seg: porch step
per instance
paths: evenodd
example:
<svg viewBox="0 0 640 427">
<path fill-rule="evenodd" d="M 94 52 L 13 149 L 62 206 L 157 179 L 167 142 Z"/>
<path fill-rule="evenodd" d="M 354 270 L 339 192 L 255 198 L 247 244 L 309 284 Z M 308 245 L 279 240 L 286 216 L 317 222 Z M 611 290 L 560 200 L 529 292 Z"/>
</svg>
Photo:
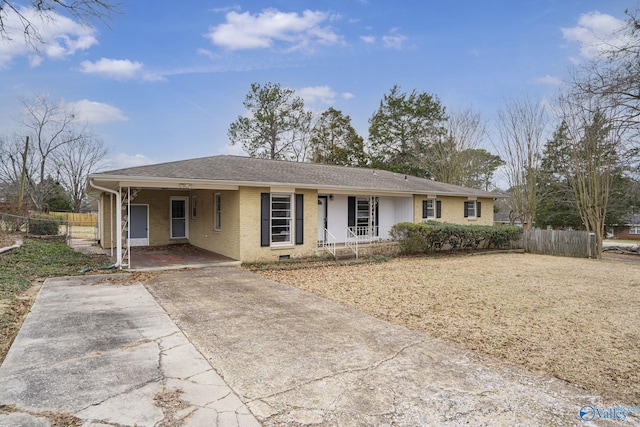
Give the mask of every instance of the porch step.
<svg viewBox="0 0 640 427">
<path fill-rule="evenodd" d="M 336 250 L 336 259 L 342 259 L 340 260 L 349 259 L 353 259 L 357 258 L 355 252 L 348 247 L 337 247 Z"/>
</svg>

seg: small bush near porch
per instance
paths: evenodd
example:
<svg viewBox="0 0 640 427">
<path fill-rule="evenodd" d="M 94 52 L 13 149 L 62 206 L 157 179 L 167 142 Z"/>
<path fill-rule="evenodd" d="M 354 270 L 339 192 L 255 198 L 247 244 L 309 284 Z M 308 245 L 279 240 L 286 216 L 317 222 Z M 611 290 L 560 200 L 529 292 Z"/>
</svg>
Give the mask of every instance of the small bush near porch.
<svg viewBox="0 0 640 427">
<path fill-rule="evenodd" d="M 398 258 L 381 264 L 368 264 L 334 267 L 330 266 L 288 271 L 259 271 L 262 275 L 353 307 L 366 313 L 461 345 L 470 350 L 480 352 L 505 363 L 560 378 L 620 404 L 637 405 L 640 397 L 640 264 L 512 253 L 475 256 L 421 257 Z"/>
<path fill-rule="evenodd" d="M 507 248 L 511 242 L 519 239 L 522 233 L 522 228 L 513 226 L 495 226 L 461 225 L 431 221 L 420 224 L 405 222 L 394 225 L 390 232 L 391 237 L 399 242 L 403 254 L 410 254 L 431 253 L 441 251 L 452 251 L 485 248 Z"/>
</svg>

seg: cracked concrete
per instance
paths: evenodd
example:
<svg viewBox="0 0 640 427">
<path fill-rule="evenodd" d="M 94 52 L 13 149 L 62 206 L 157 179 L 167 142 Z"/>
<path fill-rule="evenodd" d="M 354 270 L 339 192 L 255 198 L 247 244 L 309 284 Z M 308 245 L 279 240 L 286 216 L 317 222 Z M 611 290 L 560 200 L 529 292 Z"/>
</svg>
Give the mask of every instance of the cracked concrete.
<svg viewBox="0 0 640 427">
<path fill-rule="evenodd" d="M 359 426 L 382 425 L 415 426 L 446 425 L 518 425 L 523 426 L 580 425 L 579 410 L 584 405 L 610 406 L 612 402 L 605 402 L 588 392 L 552 378 L 509 367 L 444 341 L 394 325 L 288 286 L 273 282 L 237 268 L 164 272 L 146 285 L 149 290 L 263 425 L 340 425 Z M 590 421 L 589 425 L 617 425 L 615 420 Z M 637 424 L 637 419 L 628 418 L 626 423 Z"/>
<path fill-rule="evenodd" d="M 80 420 L 84 426 L 155 426 L 172 421 L 173 425 L 198 426 L 260 426 L 247 408 L 171 320 L 141 284 L 126 285 L 105 281 L 105 275 L 50 279 L 46 281 L 33 307 L 0 369 L 0 426 L 51 426 L 50 414 L 68 414 Z M 172 392 L 179 397 L 179 409 L 166 407 L 172 403 L 162 400 L 163 394 Z"/>
</svg>

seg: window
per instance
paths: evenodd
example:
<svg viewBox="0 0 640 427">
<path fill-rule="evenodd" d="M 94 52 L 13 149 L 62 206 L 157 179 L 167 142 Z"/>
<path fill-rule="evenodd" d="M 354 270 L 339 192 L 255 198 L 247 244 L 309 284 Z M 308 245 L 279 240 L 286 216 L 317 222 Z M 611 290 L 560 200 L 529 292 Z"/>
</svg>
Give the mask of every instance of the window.
<svg viewBox="0 0 640 427">
<path fill-rule="evenodd" d="M 475 218 L 476 217 L 475 208 L 475 201 L 469 201 L 465 202 L 465 217 L 471 218 Z"/>
<path fill-rule="evenodd" d="M 214 230 L 220 230 L 221 228 L 221 194 L 219 193 L 215 193 L 214 196 Z"/>
<path fill-rule="evenodd" d="M 480 218 L 481 216 L 481 202 L 477 201 L 465 201 L 464 204 L 464 217 L 467 218 L 473 219 L 474 218 Z"/>
<path fill-rule="evenodd" d="M 629 228 L 629 234 L 636 235 L 640 234 L 640 226 L 633 226 Z"/>
<path fill-rule="evenodd" d="M 359 236 L 378 236 L 378 197 L 349 197 L 348 218 L 348 227 Z"/>
<path fill-rule="evenodd" d="M 197 196 L 192 196 L 191 213 L 191 219 L 195 220 L 197 216 Z"/>
<path fill-rule="evenodd" d="M 356 228 L 360 229 L 369 226 L 370 212 L 370 207 L 369 198 L 358 198 L 357 201 Z"/>
<path fill-rule="evenodd" d="M 292 220 L 293 216 L 292 211 L 292 195 L 288 194 L 271 194 L 271 222 L 270 226 L 271 232 L 271 244 L 292 244 Z"/>
<path fill-rule="evenodd" d="M 188 238 L 188 225 L 187 216 L 189 211 L 187 206 L 188 202 L 188 197 L 170 197 L 170 239 L 184 238 Z"/>
<path fill-rule="evenodd" d="M 423 210 L 422 217 L 425 218 L 435 218 L 435 200 L 433 199 L 428 199 L 423 201 Z"/>
</svg>

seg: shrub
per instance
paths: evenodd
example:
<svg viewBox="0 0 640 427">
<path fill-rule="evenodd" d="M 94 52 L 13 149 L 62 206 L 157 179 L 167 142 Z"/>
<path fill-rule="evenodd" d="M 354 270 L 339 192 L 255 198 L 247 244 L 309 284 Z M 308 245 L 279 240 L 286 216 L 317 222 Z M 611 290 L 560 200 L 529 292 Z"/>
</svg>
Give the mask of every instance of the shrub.
<svg viewBox="0 0 640 427">
<path fill-rule="evenodd" d="M 494 226 L 460 225 L 430 221 L 426 223 L 418 224 L 405 222 L 394 225 L 390 233 L 395 240 L 399 241 L 402 252 L 406 254 L 428 253 L 445 250 L 454 251 L 461 249 L 494 248 L 502 248 L 518 238 L 522 232 L 521 228 L 513 226 Z"/>
<path fill-rule="evenodd" d="M 29 223 L 29 234 L 36 235 L 57 235 L 59 230 L 59 222 L 55 220 L 49 219 L 32 219 Z"/>
</svg>

